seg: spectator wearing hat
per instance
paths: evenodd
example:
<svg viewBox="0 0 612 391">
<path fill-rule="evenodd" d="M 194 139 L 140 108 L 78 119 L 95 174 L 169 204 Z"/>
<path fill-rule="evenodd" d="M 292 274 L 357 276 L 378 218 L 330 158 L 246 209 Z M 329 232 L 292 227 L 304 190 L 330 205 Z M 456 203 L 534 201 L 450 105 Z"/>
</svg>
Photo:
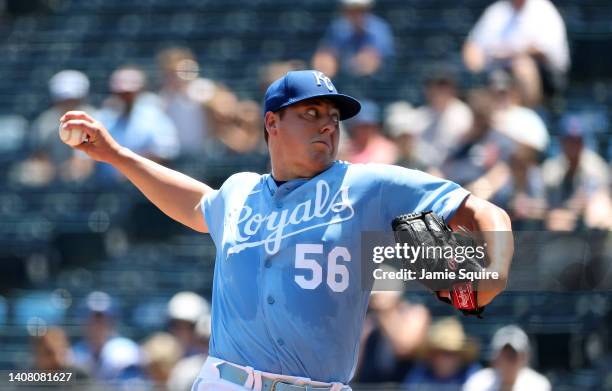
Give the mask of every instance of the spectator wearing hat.
<svg viewBox="0 0 612 391">
<path fill-rule="evenodd" d="M 355 77 L 373 76 L 381 76 L 387 69 L 395 54 L 394 39 L 390 26 L 385 20 L 371 13 L 374 0 L 341 0 L 341 7 L 342 15 L 333 21 L 327 30 L 312 60 L 313 68 L 321 71 L 329 77 L 334 77 L 337 73 Z"/>
<path fill-rule="evenodd" d="M 379 107 L 373 101 L 363 100 L 361 103 L 361 111 L 354 117 L 346 121 L 346 127 L 349 138 L 349 141 L 345 151 L 347 155 L 346 160 L 355 163 L 377 163 L 392 164 L 398 159 L 398 151 L 395 144 L 382 134 L 382 130 Z"/>
<path fill-rule="evenodd" d="M 395 143 L 398 149 L 398 158 L 394 164 L 408 168 L 414 169 L 425 170 L 428 166 L 428 162 L 422 151 L 420 140 L 420 133 L 415 127 L 415 122 L 417 115 L 417 111 L 410 103 L 403 101 L 398 101 L 391 104 L 386 108 L 384 124 L 387 133 Z"/>
<path fill-rule="evenodd" d="M 132 341 L 119 335 L 116 330 L 116 324 L 118 317 L 118 310 L 116 301 L 105 292 L 95 291 L 86 296 L 82 311 L 84 331 L 84 339 L 78 342 L 73 346 L 72 353 L 75 365 L 87 372 L 95 379 L 107 381 L 115 380 L 123 374 L 125 370 L 139 364 L 140 359 L 138 346 Z"/>
<path fill-rule="evenodd" d="M 504 152 L 486 172 L 466 186 L 473 193 L 506 209 L 512 217 L 515 227 L 525 229 L 541 229 L 546 208 L 545 187 L 539 162 L 549 143 L 549 135 L 546 126 L 540 117 L 531 109 L 520 105 L 517 88 L 512 76 L 502 71 L 491 74 L 489 92 L 493 106 L 492 126 L 495 130 L 496 141 Z"/>
<path fill-rule="evenodd" d="M 88 178 L 93 171 L 93 162 L 81 154 L 66 148 L 58 137 L 58 125 L 60 117 L 67 111 L 71 110 L 96 111 L 87 102 L 89 91 L 90 82 L 85 74 L 76 70 L 62 70 L 53 76 L 49 81 L 49 90 L 52 106 L 40 114 L 34 121 L 31 128 L 31 141 L 32 152 L 31 156 L 15 168 L 16 180 L 24 185 L 34 187 L 45 186 L 57 179 L 66 182 L 82 181 Z"/>
<path fill-rule="evenodd" d="M 498 131 L 520 144 L 527 145 L 536 150 L 543 151 L 547 148 L 549 140 L 549 134 L 545 124 L 538 114 L 533 110 L 521 104 L 519 89 L 517 82 L 513 75 L 501 70 L 491 73 L 489 80 L 489 88 L 494 106 L 494 112 L 493 125 Z"/>
<path fill-rule="evenodd" d="M 546 186 L 548 200 L 551 208 L 547 217 L 547 228 L 552 230 L 571 231 L 584 227 L 609 230 L 611 226 L 609 217 L 612 213 L 609 190 L 610 182 L 610 174 L 606 162 L 594 151 L 585 146 L 585 140 L 591 131 L 588 122 L 579 115 L 569 115 L 562 120 L 561 127 L 561 139 L 562 153 L 545 161 L 543 165 L 543 173 Z"/>
<path fill-rule="evenodd" d="M 170 334 L 163 332 L 158 332 L 147 338 L 142 345 L 143 359 L 144 368 L 146 376 L 151 385 L 151 390 L 167 390 L 167 384 L 172 370 L 183 354 L 183 350 L 181 345 L 175 337 Z"/>
<path fill-rule="evenodd" d="M 529 367 L 529 338 L 522 329 L 514 325 L 510 325 L 501 328 L 494 334 L 491 344 L 491 368 L 482 369 L 469 378 L 462 391 L 551 391 L 551 385 L 547 378 Z"/>
<path fill-rule="evenodd" d="M 422 363 L 416 365 L 406 376 L 403 384 L 407 389 L 417 391 L 433 391 L 458 390 L 467 380 L 473 374 L 481 368 L 475 362 L 478 353 L 478 349 L 475 343 L 466 337 L 463 327 L 456 318 L 450 317 L 441 319 L 431 326 L 426 340 L 421 350 Z"/>
<path fill-rule="evenodd" d="M 203 297 L 193 292 L 184 291 L 174 295 L 168 303 L 167 309 L 168 325 L 169 332 L 177 339 L 183 350 L 183 355 L 186 357 L 196 354 L 207 353 L 208 349 L 208 345 L 207 341 L 202 341 L 196 328 L 199 320 L 203 317 L 210 316 L 210 305 Z"/>
<path fill-rule="evenodd" d="M 495 126 L 498 131 L 511 138 L 518 143 L 529 146 L 533 149 L 539 151 L 544 152 L 548 146 L 549 140 L 549 135 L 545 124 L 536 112 L 526 107 L 514 106 L 498 110 L 495 114 Z"/>
<path fill-rule="evenodd" d="M 59 118 L 67 111 L 74 110 L 94 110 L 87 102 L 90 84 L 88 77 L 82 72 L 75 70 L 62 70 L 53 76 L 49 81 L 49 92 L 52 103 L 51 107 L 39 115 L 34 121 L 32 127 L 33 141 L 36 149 L 44 150 L 48 150 L 48 147 L 56 145 L 57 138 Z M 66 160 L 65 148 L 56 147 L 50 152 L 52 161 L 56 164 Z"/>
<path fill-rule="evenodd" d="M 464 186 L 468 185 L 484 175 L 499 162 L 508 161 L 512 144 L 511 140 L 495 129 L 493 120 L 494 108 L 491 94 L 485 89 L 477 89 L 469 92 L 467 99 L 468 104 L 473 114 L 473 122 L 469 131 L 463 136 L 455 147 L 451 148 L 446 159 L 440 168 L 440 175 L 456 182 Z"/>
<path fill-rule="evenodd" d="M 473 121 L 473 116 L 469 107 L 457 97 L 457 84 L 454 70 L 446 66 L 436 65 L 427 75 L 425 81 L 425 93 L 427 104 L 417 109 L 413 125 L 416 131 L 421 134 L 421 155 L 426 156 L 430 168 L 437 168 L 443 163 L 451 149 L 455 147 L 470 129 Z"/>
<path fill-rule="evenodd" d="M 152 93 L 145 91 L 146 83 L 146 76 L 143 70 L 134 66 L 122 66 L 112 73 L 109 84 L 112 95 L 105 103 L 99 114 L 99 119 L 119 143 L 126 147 L 155 161 L 165 161 L 172 160 L 177 157 L 180 151 L 180 146 L 176 128 L 171 120 L 164 112 L 159 97 Z"/>
<path fill-rule="evenodd" d="M 566 29 L 560 14 L 551 1 L 547 0 L 498 0 L 487 8 L 468 36 L 463 49 L 463 58 L 468 69 L 475 73 L 489 72 L 495 69 L 507 69 L 517 79 L 522 103 L 530 108 L 540 103 L 543 95 L 550 98 L 564 89 L 566 74 L 570 64 L 569 52 Z"/>
</svg>

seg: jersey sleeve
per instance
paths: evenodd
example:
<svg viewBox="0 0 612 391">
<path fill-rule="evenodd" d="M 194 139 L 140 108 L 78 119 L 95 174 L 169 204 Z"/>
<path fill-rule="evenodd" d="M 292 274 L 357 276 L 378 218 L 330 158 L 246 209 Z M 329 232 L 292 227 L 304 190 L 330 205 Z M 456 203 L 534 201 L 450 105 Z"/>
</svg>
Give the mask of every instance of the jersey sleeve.
<svg viewBox="0 0 612 391">
<path fill-rule="evenodd" d="M 235 174 L 226 179 L 226 180 L 218 190 L 214 190 L 204 195 L 200 203 L 200 207 L 212 238 L 216 245 L 220 245 L 221 241 L 223 237 L 224 221 L 226 213 L 226 205 L 230 202 L 227 198 L 227 195 L 232 193 L 236 181 L 235 180 L 240 174 Z"/>
<path fill-rule="evenodd" d="M 221 230 L 223 226 L 223 221 L 224 201 L 220 190 L 214 190 L 204 195 L 200 203 L 200 208 L 203 215 L 211 236 L 214 242 L 217 243 L 217 238 L 221 237 Z"/>
<path fill-rule="evenodd" d="M 432 211 L 448 222 L 465 199 L 469 195 L 468 191 L 457 184 L 451 181 L 433 176 L 417 170 L 412 170 L 397 166 L 386 166 L 380 168 L 381 188 L 381 207 L 385 221 L 390 221 L 399 214 L 426 211 Z"/>
<path fill-rule="evenodd" d="M 200 203 L 200 208 L 208 227 L 210 235 L 217 246 L 221 245 L 222 240 L 225 227 L 225 217 L 231 215 L 230 209 L 235 210 L 241 209 L 246 196 L 259 181 L 259 174 L 247 172 L 242 172 L 231 175 L 222 185 L 219 190 L 214 190 L 206 194 L 202 199 Z"/>
</svg>

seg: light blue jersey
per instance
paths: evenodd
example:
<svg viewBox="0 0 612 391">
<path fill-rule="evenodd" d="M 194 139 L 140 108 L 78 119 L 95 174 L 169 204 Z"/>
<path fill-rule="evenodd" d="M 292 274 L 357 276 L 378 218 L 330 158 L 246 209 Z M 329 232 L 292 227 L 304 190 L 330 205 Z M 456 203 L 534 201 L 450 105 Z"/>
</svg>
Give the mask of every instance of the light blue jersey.
<svg viewBox="0 0 612 391">
<path fill-rule="evenodd" d="M 421 172 L 390 165 L 335 163 L 314 178 L 291 180 L 278 187 L 270 174 L 241 173 L 231 176 L 220 189 L 204 197 L 202 209 L 217 249 L 213 288 L 211 355 L 238 364 L 273 373 L 307 377 L 319 381 L 348 383 L 354 372 L 359 348 L 358 344 L 370 293 L 362 288 L 360 272 L 360 244 L 362 231 L 391 231 L 391 220 L 399 214 L 417 211 L 432 210 L 448 220 L 469 193 L 456 184 Z"/>
</svg>

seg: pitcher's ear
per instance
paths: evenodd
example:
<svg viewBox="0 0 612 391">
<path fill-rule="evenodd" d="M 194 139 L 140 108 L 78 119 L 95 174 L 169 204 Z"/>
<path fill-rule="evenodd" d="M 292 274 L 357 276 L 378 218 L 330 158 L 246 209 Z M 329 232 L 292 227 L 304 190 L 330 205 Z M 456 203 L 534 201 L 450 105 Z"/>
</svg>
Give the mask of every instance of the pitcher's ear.
<svg viewBox="0 0 612 391">
<path fill-rule="evenodd" d="M 277 118 L 276 114 L 270 111 L 266 113 L 265 118 L 265 127 L 268 133 L 275 133 L 277 130 L 277 124 L 278 126 Z"/>
</svg>

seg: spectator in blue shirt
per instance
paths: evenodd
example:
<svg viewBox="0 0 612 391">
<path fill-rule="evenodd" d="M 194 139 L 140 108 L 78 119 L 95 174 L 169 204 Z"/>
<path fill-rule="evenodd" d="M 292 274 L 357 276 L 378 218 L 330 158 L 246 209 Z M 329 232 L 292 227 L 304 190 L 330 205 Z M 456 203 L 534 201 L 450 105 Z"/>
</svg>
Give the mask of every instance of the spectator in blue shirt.
<svg viewBox="0 0 612 391">
<path fill-rule="evenodd" d="M 72 348 L 71 354 L 75 366 L 89 374 L 93 379 L 108 382 L 121 381 L 137 375 L 140 362 L 140 354 L 137 343 L 118 334 L 117 329 L 117 324 L 119 320 L 119 304 L 105 292 L 94 291 L 87 296 L 80 311 L 83 320 L 84 338 L 76 343 Z"/>
<path fill-rule="evenodd" d="M 177 129 L 168 115 L 164 112 L 160 98 L 155 94 L 145 91 L 146 77 L 144 71 L 134 66 L 123 66 L 114 71 L 111 76 L 109 85 L 112 95 L 105 102 L 99 113 L 99 121 L 107 128 L 114 138 L 131 150 L 157 162 L 166 162 L 178 158 L 180 147 Z M 116 171 L 111 166 L 100 166 L 98 170 L 97 179 L 102 182 L 113 182 L 119 178 Z"/>
<path fill-rule="evenodd" d="M 381 75 L 388 68 L 389 62 L 395 53 L 393 34 L 389 25 L 385 20 L 372 14 L 371 9 L 374 0 L 341 0 L 342 6 L 342 15 L 331 23 L 313 58 L 313 67 L 332 77 L 338 73 L 345 73 L 351 76 L 374 76 Z"/>
</svg>

